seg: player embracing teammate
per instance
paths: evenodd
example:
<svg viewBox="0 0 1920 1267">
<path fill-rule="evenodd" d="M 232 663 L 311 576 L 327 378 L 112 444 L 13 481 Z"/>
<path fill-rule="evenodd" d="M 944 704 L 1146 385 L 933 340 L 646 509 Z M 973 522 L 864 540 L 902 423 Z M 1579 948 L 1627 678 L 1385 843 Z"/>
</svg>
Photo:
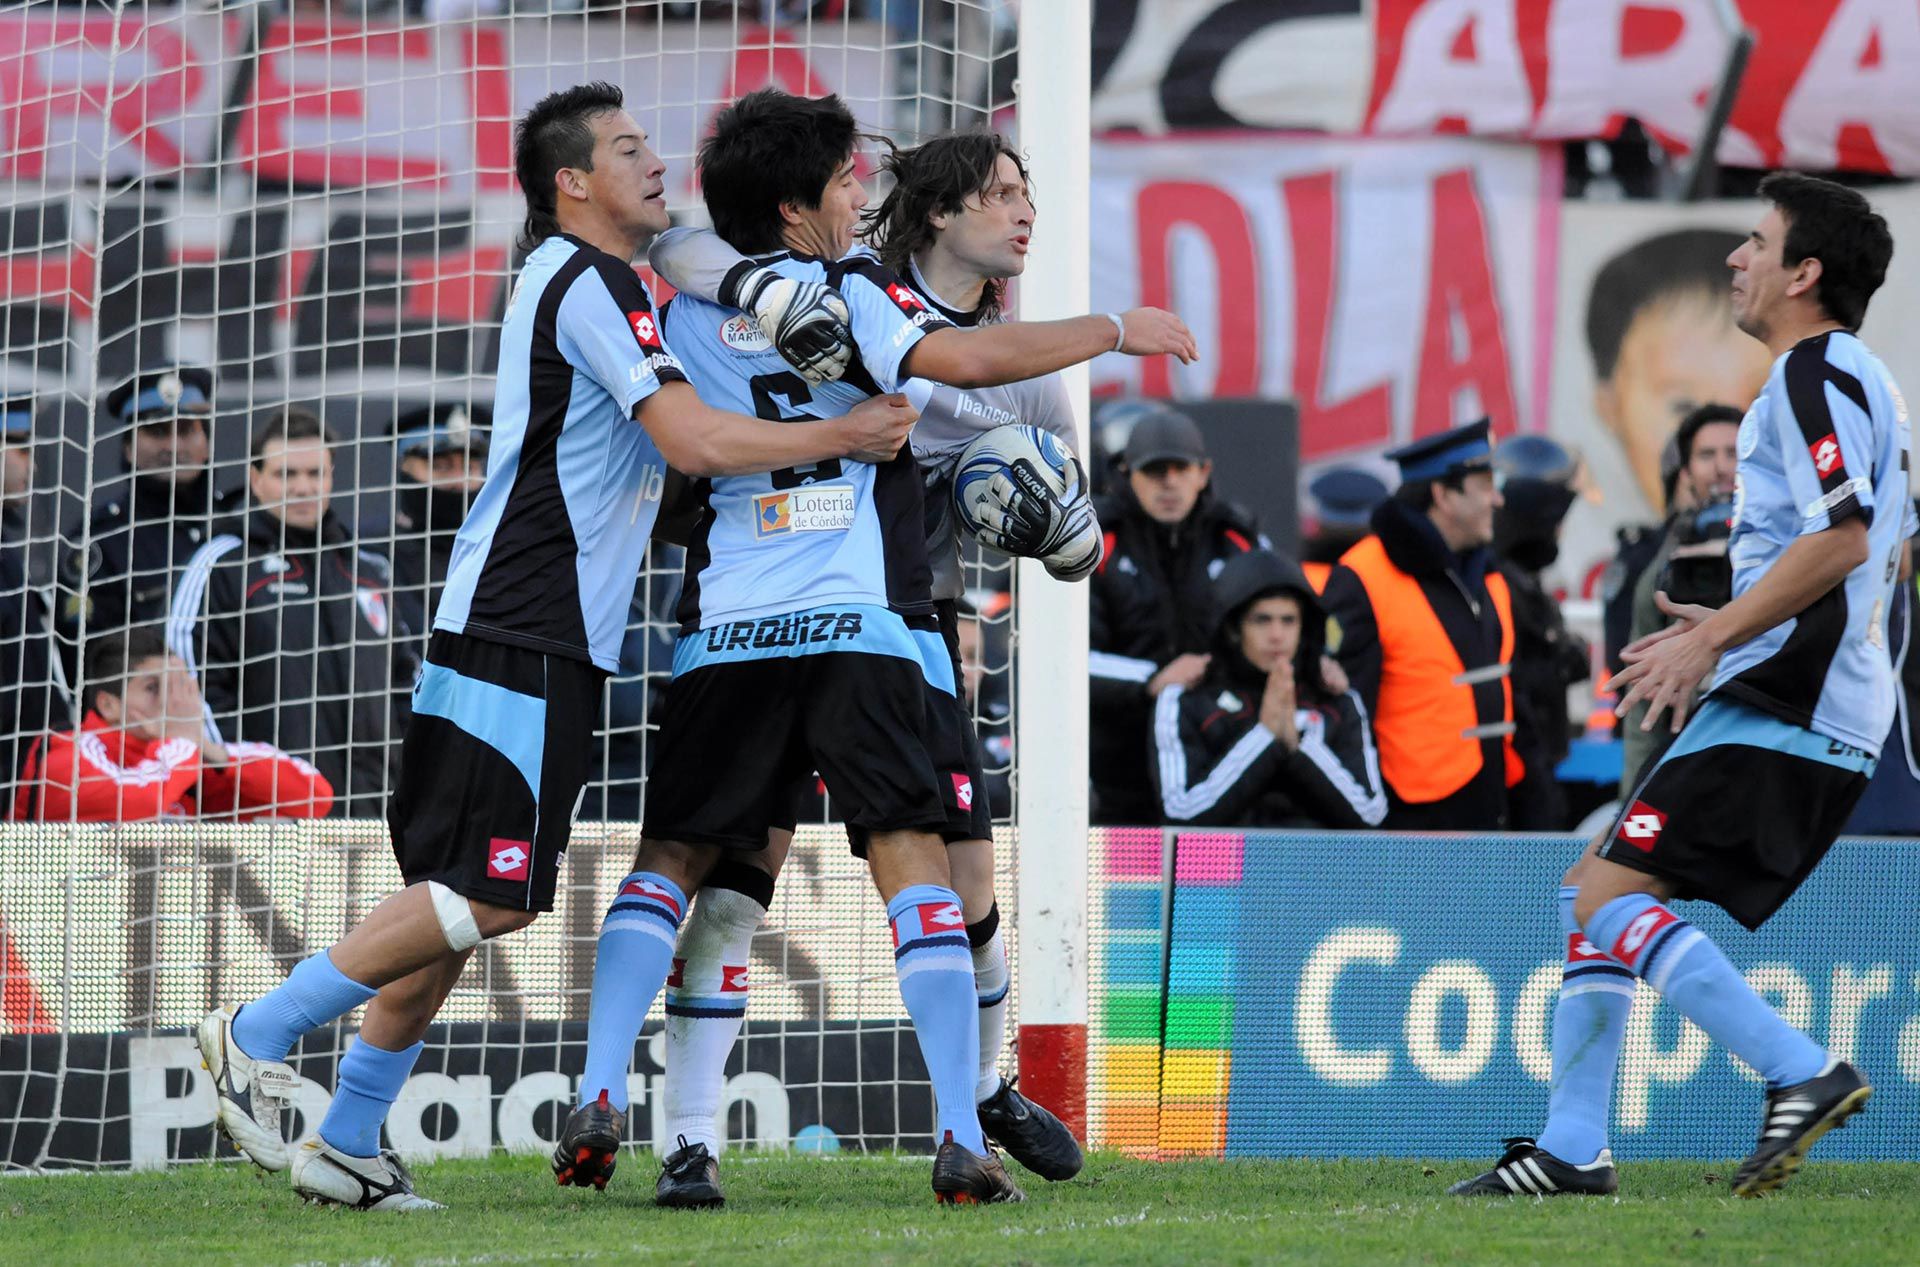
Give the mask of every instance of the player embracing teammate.
<svg viewBox="0 0 1920 1267">
<path fill-rule="evenodd" d="M 952 655 L 942 641 L 931 585 L 919 464 L 905 447 L 889 461 L 806 463 L 760 476 L 701 479 L 680 614 L 682 627 L 651 773 L 641 848 L 609 909 L 599 938 L 581 1105 L 567 1121 L 553 1163 L 562 1183 L 605 1185 L 625 1131 L 627 1069 L 646 1012 L 668 978 L 688 900 L 720 866 L 735 873 L 768 847 L 770 829 L 792 827 L 794 786 L 817 769 L 887 907 L 899 986 L 933 1084 L 938 1125 L 932 1188 L 941 1202 L 1017 1201 L 1021 1195 L 987 1147 L 978 1109 L 980 1010 L 966 916 L 946 842 L 978 840 Z M 1176 317 L 1156 310 L 960 330 L 875 257 L 848 253 L 867 196 L 855 174 L 856 122 L 838 98 L 805 99 L 766 89 L 722 110 L 700 152 L 701 184 L 718 236 L 750 259 L 754 290 L 784 280 L 833 285 L 844 299 L 854 352 L 838 382 L 809 383 L 764 340 L 740 337 L 738 311 L 685 293 L 671 304 L 666 331 L 706 400 L 787 423 L 834 416 L 873 393 L 903 390 L 914 378 L 970 390 L 1034 379 L 1113 350 L 1193 357 L 1193 339 Z M 758 636 L 803 627 L 808 636 Z"/>
<path fill-rule="evenodd" d="M 1756 1196 L 1788 1181 L 1818 1138 L 1864 1106 L 1872 1091 L 1860 1072 L 1792 1027 L 1752 989 L 1714 943 L 1667 905 L 1676 897 L 1711 900 L 1751 930 L 1765 922 L 1821 862 L 1865 788 L 1894 715 L 1896 689 L 1885 629 L 1893 586 L 1910 566 L 1909 430 L 1906 409 L 1887 369 L 1855 335 L 1893 254 L 1888 226 L 1859 193 L 1812 176 L 1773 174 L 1758 189 L 1771 206 L 1730 260 L 1734 318 L 1776 357 L 1764 388 L 1741 422 L 1732 538 L 1733 600 L 1718 610 L 1658 600 L 1673 624 L 1625 649 L 1619 713 L 1647 700 L 1646 729 L 1668 715 L 1679 736 L 1634 790 L 1618 820 L 1566 874 L 1558 899 L 1567 957 L 1555 1015 L 1548 1124 L 1537 1139 L 1514 1139 L 1491 1171 L 1454 1187 L 1460 1195 L 1609 1194 L 1619 1186 L 1606 1135 L 1615 1069 L 1637 977 L 1759 1074 L 1767 1087 L 1759 1138 L 1730 1185 L 1739 1196 Z M 1694 692 L 1710 681 L 1706 699 L 1692 711 Z"/>
<path fill-rule="evenodd" d="M 960 130 L 887 155 L 882 165 L 894 183 L 886 199 L 865 215 L 858 255 L 884 264 L 925 308 L 961 328 L 1000 320 L 1005 281 L 1023 272 L 1036 216 L 1025 165 L 1007 140 L 988 130 Z M 745 1019 L 750 948 L 792 842 L 791 807 L 763 852 L 723 861 L 708 875 L 682 929 L 666 998 L 666 1071 L 663 1093 L 668 1138 L 681 1141 L 664 1159 L 655 1201 L 677 1207 L 720 1204 L 718 1114 L 727 1058 Z M 1072 1133 L 1046 1108 L 1027 1099 L 998 1069 L 1005 1043 L 1010 975 L 995 896 L 992 818 L 980 745 L 964 691 L 936 701 L 967 755 L 963 789 L 968 838 L 946 844 L 953 885 L 961 900 L 977 996 L 980 1050 L 974 1094 L 985 1135 L 1029 1170 L 1051 1180 L 1070 1178 L 1084 1161 Z M 927 544 L 936 613 L 954 681 L 963 681 L 958 647 L 958 603 L 964 588 L 951 490 L 960 451 L 981 433 L 1012 421 L 1039 427 L 1071 446 L 1076 440 L 1070 402 L 1058 375 L 970 391 L 916 378 L 902 388 L 919 412 L 911 443 L 923 479 Z M 771 272 L 746 259 L 712 231 L 676 228 L 655 241 L 650 254 L 656 272 L 681 292 L 753 309 Z M 1008 508 L 1007 523 L 1033 534 L 1010 548 L 1039 558 L 1061 580 L 1083 580 L 1099 562 L 1103 543 L 1081 478 L 1077 504 Z M 1054 523 L 1063 528 L 1063 543 L 1043 556 L 1039 538 Z M 775 324 L 780 314 L 769 307 L 760 324 Z M 694 328 L 690 344 L 712 334 Z"/>
<path fill-rule="evenodd" d="M 523 245 L 528 251 L 502 329 L 489 475 L 457 537 L 388 815 L 395 852 L 405 884 L 334 945 L 298 964 L 282 985 L 241 1007 L 222 1006 L 201 1022 L 196 1038 L 216 1088 L 218 1128 L 264 1170 L 290 1172 L 295 1192 L 312 1200 L 378 1210 L 430 1209 L 397 1156 L 378 1147 L 382 1124 L 420 1054 L 425 1031 L 480 941 L 524 928 L 551 905 L 574 811 L 586 777 L 603 680 L 616 666 L 631 589 L 655 523 L 666 467 L 714 477 L 839 460 L 874 460 L 899 451 L 915 414 L 899 399 L 863 401 L 830 417 L 778 424 L 704 405 L 660 337 L 650 298 L 629 264 L 647 239 L 667 227 L 660 162 L 614 86 L 591 83 L 544 97 L 517 126 L 514 163 L 528 205 Z M 289 1155 L 280 1116 L 298 1080 L 285 1058 L 302 1035 L 365 1005 L 359 1036 L 340 1061 L 335 1094 L 319 1130 Z M 799 288 L 791 296 L 800 313 L 822 294 Z"/>
</svg>

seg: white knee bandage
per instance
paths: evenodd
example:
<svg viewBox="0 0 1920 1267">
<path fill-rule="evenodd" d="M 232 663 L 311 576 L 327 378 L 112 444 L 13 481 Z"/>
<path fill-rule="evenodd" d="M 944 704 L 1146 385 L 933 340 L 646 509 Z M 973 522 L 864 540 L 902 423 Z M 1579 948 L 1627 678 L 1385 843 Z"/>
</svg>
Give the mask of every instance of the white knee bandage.
<svg viewBox="0 0 1920 1267">
<path fill-rule="evenodd" d="M 435 914 L 450 948 L 455 951 L 465 951 L 478 945 L 482 939 L 469 900 L 436 881 L 429 881 L 428 886 Z"/>
</svg>

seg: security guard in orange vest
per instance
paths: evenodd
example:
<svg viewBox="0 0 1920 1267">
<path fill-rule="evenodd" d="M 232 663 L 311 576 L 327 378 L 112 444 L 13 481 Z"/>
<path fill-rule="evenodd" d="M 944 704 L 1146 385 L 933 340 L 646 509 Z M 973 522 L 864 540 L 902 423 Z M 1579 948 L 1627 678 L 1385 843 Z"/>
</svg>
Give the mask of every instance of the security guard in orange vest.
<svg viewBox="0 0 1920 1267">
<path fill-rule="evenodd" d="M 1506 826 L 1509 790 L 1525 772 L 1515 751 L 1511 672 L 1514 636 L 1509 590 L 1490 557 L 1494 511 L 1501 503 L 1490 464 L 1489 423 L 1484 420 L 1405 446 L 1386 455 L 1401 467 L 1402 485 L 1371 517 L 1373 532 L 1345 553 L 1325 583 L 1324 604 L 1330 613 L 1329 644 L 1371 712 L 1390 804 L 1385 827 L 1398 830 L 1497 830 Z"/>
</svg>

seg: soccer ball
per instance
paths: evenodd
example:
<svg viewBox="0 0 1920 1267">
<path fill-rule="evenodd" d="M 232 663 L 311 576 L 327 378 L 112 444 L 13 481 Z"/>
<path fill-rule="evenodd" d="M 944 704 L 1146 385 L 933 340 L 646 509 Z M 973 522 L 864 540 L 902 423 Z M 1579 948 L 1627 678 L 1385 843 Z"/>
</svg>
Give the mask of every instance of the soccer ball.
<svg viewBox="0 0 1920 1267">
<path fill-rule="evenodd" d="M 1005 424 L 979 435 L 964 448 L 955 469 L 952 483 L 953 509 L 959 523 L 981 544 L 998 553 L 1042 559 L 1056 578 L 1079 581 L 1098 565 L 1103 545 L 1084 470 L 1069 448 L 1048 432 L 1027 424 Z"/>
</svg>

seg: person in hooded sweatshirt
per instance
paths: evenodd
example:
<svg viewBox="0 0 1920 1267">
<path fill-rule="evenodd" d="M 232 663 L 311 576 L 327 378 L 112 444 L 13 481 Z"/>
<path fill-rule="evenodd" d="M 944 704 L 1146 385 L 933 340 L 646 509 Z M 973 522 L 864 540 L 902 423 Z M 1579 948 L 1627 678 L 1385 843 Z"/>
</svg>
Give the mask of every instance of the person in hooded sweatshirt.
<svg viewBox="0 0 1920 1267">
<path fill-rule="evenodd" d="M 1158 818 L 1141 742 L 1159 697 L 1172 686 L 1193 687 L 1206 669 L 1210 629 L 1210 585 L 1228 559 L 1267 545 L 1250 513 L 1217 496 L 1211 486 L 1212 464 L 1200 429 L 1190 417 L 1158 402 L 1135 402 L 1137 415 L 1124 449 L 1123 480 L 1095 505 L 1104 538 L 1104 555 L 1089 583 L 1090 759 L 1094 822 L 1105 825 L 1147 824 Z"/>
<path fill-rule="evenodd" d="M 1156 696 L 1151 748 L 1152 766 L 1164 819 L 1170 823 L 1214 826 L 1363 828 L 1380 825 L 1388 808 L 1366 708 L 1356 692 L 1330 690 L 1322 667 L 1325 615 L 1302 569 L 1290 560 L 1264 549 L 1227 559 L 1212 586 L 1214 621 L 1211 655 L 1204 675 L 1191 687 L 1173 684 Z"/>
<path fill-rule="evenodd" d="M 407 411 L 397 419 L 394 446 L 397 472 L 391 520 L 361 524 L 361 538 L 365 545 L 384 548 L 393 568 L 392 597 L 396 617 L 417 637 L 417 652 L 424 657 L 432 616 L 445 585 L 457 533 L 485 478 L 492 412 L 486 406 L 444 402 Z"/>
</svg>

